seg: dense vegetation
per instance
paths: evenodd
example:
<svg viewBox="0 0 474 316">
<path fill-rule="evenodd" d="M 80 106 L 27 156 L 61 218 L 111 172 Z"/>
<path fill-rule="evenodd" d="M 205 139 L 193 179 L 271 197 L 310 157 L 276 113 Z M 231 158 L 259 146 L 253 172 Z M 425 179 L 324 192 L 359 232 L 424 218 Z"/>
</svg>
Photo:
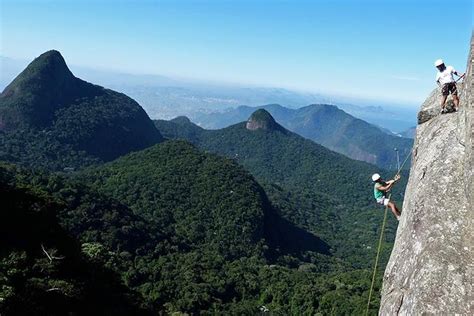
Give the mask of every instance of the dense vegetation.
<svg viewBox="0 0 474 316">
<path fill-rule="evenodd" d="M 204 129 L 193 123 L 186 117 L 182 116 L 173 119 L 169 121 L 165 120 L 155 120 L 154 122 L 156 127 L 159 128 L 160 133 L 166 138 L 173 139 L 184 139 L 194 143 L 198 141 L 200 135 L 204 130 Z"/>
<path fill-rule="evenodd" d="M 387 169 L 395 169 L 397 164 L 396 155 L 394 148 L 398 149 L 402 158 L 409 153 L 413 144 L 412 139 L 391 135 L 378 127 L 356 118 L 343 111 L 335 106 L 322 104 L 312 105 L 295 109 L 286 108 L 276 104 L 272 104 L 259 107 L 266 110 L 281 124 L 286 128 L 302 136 L 312 140 L 330 149 L 343 154 L 353 159 L 366 161 Z M 220 113 L 212 113 L 199 115 L 195 119 L 202 126 L 210 128 L 223 128 L 245 120 L 257 109 L 253 107 L 242 106 L 237 108 Z M 384 125 L 383 121 L 378 125 Z"/>
<path fill-rule="evenodd" d="M 2 144 L 2 155 L 8 157 L 10 161 L 25 163 L 31 166 L 54 167 L 61 169 L 65 167 L 79 167 L 88 164 L 90 159 L 111 160 L 128 152 L 142 149 L 161 141 L 162 137 L 141 107 L 134 101 L 125 95 L 86 82 L 74 77 L 67 67 L 61 55 L 54 50 L 43 54 L 34 60 L 3 92 L 0 96 L 0 140 Z M 55 156 L 56 152 L 50 151 L 63 146 L 71 149 L 78 153 Z M 35 143 L 34 147 L 25 146 L 25 143 Z M 36 156 L 42 156 L 42 159 L 34 161 Z M 48 146 L 47 150 L 40 148 L 44 145 Z"/>
<path fill-rule="evenodd" d="M 24 166 L 62 171 L 73 170 L 102 162 L 102 160 L 89 154 L 84 151 L 76 150 L 72 145 L 63 143 L 56 138 L 50 136 L 50 132 L 45 130 L 41 131 L 26 128 L 7 132 L 0 132 L 0 160 L 18 164 Z"/>
<path fill-rule="evenodd" d="M 303 138 L 282 128 L 262 128 L 255 130 L 247 130 L 245 122 L 218 130 L 201 130 L 197 138 L 195 134 L 191 139 L 197 146 L 205 150 L 227 156 L 236 160 L 254 175 L 264 188 L 272 202 L 277 208 L 282 216 L 290 222 L 319 236 L 331 246 L 332 253 L 359 268 L 367 268 L 371 265 L 379 227 L 383 213 L 381 208 L 374 203 L 371 189 L 370 175 L 379 169 L 366 163 L 354 161 Z M 395 220 L 390 218 L 387 236 L 387 242 L 383 258 L 388 259 L 396 225 Z M 394 192 L 395 201 L 399 201 L 406 183 L 406 176 Z M 155 121 L 156 126 L 161 130 L 161 121 Z M 175 138 L 182 138 L 187 136 L 181 133 Z M 382 170 L 382 174 L 391 174 L 387 172 Z M 256 121 L 261 118 L 252 116 Z M 167 135 L 172 136 L 168 128 Z"/>
<path fill-rule="evenodd" d="M 33 62 L 0 96 L 0 160 L 13 162 L 19 165 L 0 163 L 0 192 L 2 203 L 0 221 L 0 314 L 138 314 L 142 313 L 235 314 L 251 315 L 268 312 L 284 315 L 317 314 L 323 315 L 361 314 L 365 307 L 370 278 L 369 272 L 382 213 L 374 210 L 368 178 L 378 168 L 361 162 L 356 162 L 285 130 L 266 111 L 259 111 L 253 117 L 255 130 L 247 130 L 244 122 L 223 130 L 205 131 L 184 118 L 155 123 L 168 138 L 185 138 L 205 150 L 220 154 L 227 158 L 204 152 L 185 141 L 161 141 L 161 136 L 139 106 L 126 96 L 84 82 L 72 76 L 58 52 L 48 52 Z M 391 220 L 381 261 L 386 262 L 395 227 Z M 371 314 L 375 314 L 379 298 L 374 298 Z M 104 161 L 129 153 L 108 163 Z M 375 289 L 380 288 L 380 274 Z"/>
<path fill-rule="evenodd" d="M 69 312 L 84 314 L 113 314 L 124 315 L 141 313 L 139 307 L 140 297 L 124 286 L 117 275 L 94 260 L 94 254 L 86 249 L 82 252 L 79 244 L 59 224 L 57 216 L 66 205 L 58 203 L 48 194 L 10 185 L 4 168 L 0 168 L 0 199 L 2 203 L 2 210 L 0 214 L 0 312 L 4 315 L 63 315 Z"/>
<path fill-rule="evenodd" d="M 260 308 L 283 314 L 316 313 L 360 313 L 369 283 L 368 271 L 352 271 L 347 265 L 314 249 L 291 249 L 279 246 L 278 233 L 291 238 L 283 229 L 288 228 L 279 222 L 263 192 L 251 177 L 233 162 L 207 154 L 203 154 L 184 142 L 166 142 L 139 153 L 135 153 L 104 166 L 86 170 L 78 179 L 23 170 L 10 166 L 3 167 L 5 181 L 11 186 L 22 187 L 43 196 L 49 195 L 64 207 L 55 210 L 62 226 L 82 245 L 83 255 L 88 255 L 97 263 L 120 274 L 123 284 L 141 294 L 144 302 L 141 307 L 151 311 L 213 312 L 239 314 L 255 314 Z M 194 200 L 193 195 L 213 195 L 219 201 L 209 202 L 205 199 Z M 92 189 L 83 185 L 82 178 L 90 178 L 94 181 Z"/>
</svg>

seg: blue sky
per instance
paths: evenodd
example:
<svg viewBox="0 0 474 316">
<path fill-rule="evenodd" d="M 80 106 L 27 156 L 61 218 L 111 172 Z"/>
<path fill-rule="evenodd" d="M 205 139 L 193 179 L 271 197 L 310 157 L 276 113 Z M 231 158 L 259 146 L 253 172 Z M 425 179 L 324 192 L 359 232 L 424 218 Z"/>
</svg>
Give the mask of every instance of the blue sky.
<svg viewBox="0 0 474 316">
<path fill-rule="evenodd" d="M 174 0 L 165 1 L 115 0 L 78 1 L 74 0 L 55 1 L 51 0 L 2 0 L 0 7 L 0 55 L 15 58 L 30 59 L 51 48 L 59 50 L 70 64 L 110 69 L 133 73 L 156 74 L 221 82 L 283 87 L 307 91 L 418 105 L 434 86 L 435 69 L 432 62 L 440 57 L 464 72 L 472 28 L 473 5 L 471 0 L 365 1 L 318 1 L 236 0 L 196 1 Z"/>
</svg>

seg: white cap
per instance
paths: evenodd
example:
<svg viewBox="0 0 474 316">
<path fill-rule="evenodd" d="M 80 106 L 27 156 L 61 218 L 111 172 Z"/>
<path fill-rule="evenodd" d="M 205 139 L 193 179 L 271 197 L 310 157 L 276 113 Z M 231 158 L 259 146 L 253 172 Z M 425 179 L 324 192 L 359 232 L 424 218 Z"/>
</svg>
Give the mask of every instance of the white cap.
<svg viewBox="0 0 474 316">
<path fill-rule="evenodd" d="M 372 175 L 372 181 L 374 181 L 374 182 L 380 179 L 382 177 L 377 173 L 376 173 Z"/>
<path fill-rule="evenodd" d="M 434 65 L 437 67 L 445 63 L 444 62 L 442 59 L 439 59 L 435 61 Z"/>
</svg>

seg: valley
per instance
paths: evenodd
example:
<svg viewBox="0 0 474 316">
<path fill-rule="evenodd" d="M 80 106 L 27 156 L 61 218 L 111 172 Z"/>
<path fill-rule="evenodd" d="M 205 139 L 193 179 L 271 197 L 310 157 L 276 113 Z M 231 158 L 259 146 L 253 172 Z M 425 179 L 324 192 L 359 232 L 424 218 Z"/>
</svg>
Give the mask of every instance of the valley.
<svg viewBox="0 0 474 316">
<path fill-rule="evenodd" d="M 183 117 L 168 121 L 152 121 L 138 103 L 124 95 L 78 79 L 69 70 L 59 52 L 50 50 L 36 59 L 0 94 L 0 160 L 1 192 L 9 202 L 3 214 L 5 223 L 0 270 L 2 284 L 0 308 L 7 311 L 23 308 L 37 312 L 53 313 L 57 301 L 69 311 L 84 312 L 98 303 L 105 313 L 142 314 L 165 313 L 208 313 L 253 314 L 264 307 L 278 314 L 363 313 L 370 281 L 370 270 L 382 213 L 372 200 L 370 178 L 373 172 L 392 173 L 372 164 L 354 160 L 326 148 L 285 128 L 265 109 L 256 110 L 243 122 L 218 130 L 205 130 Z M 381 261 L 386 263 L 394 238 L 396 223 L 390 219 Z M 95 291 L 106 291 L 112 295 L 99 303 L 93 300 Z M 405 181 L 397 188 L 396 195 L 402 197 Z M 379 298 L 374 298 L 371 314 L 375 314 Z M 34 221 L 47 221 L 30 231 Z M 20 268 L 21 279 L 9 271 Z M 102 271 L 99 279 L 90 271 Z M 25 204 L 14 203 L 17 199 L 25 200 Z M 18 227 L 13 233 L 5 227 Z M 51 253 L 59 259 L 48 259 Z"/>
</svg>

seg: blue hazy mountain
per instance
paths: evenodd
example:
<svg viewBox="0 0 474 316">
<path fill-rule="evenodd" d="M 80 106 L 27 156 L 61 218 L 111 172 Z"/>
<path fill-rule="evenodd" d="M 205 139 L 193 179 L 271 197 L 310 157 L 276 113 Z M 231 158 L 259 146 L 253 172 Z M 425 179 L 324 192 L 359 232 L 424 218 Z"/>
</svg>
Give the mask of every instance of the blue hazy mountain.
<svg viewBox="0 0 474 316">
<path fill-rule="evenodd" d="M 396 167 L 397 160 L 395 147 L 403 157 L 409 153 L 413 144 L 413 139 L 396 136 L 388 131 L 354 117 L 334 105 L 316 104 L 296 109 L 287 108 L 277 104 L 272 104 L 259 107 L 266 110 L 281 124 L 286 128 L 302 136 L 312 140 L 330 149 L 343 154 L 351 158 L 372 163 L 384 168 L 392 169 Z M 198 125 L 209 128 L 223 128 L 245 120 L 257 109 L 254 107 L 243 106 L 224 112 L 195 115 L 193 119 Z"/>
<path fill-rule="evenodd" d="M 225 84 L 201 80 L 179 79 L 158 75 L 129 74 L 116 71 L 100 69 L 94 69 L 72 65 L 71 69 L 79 77 L 126 94 L 138 101 L 152 119 L 170 119 L 177 116 L 187 116 L 193 119 L 196 115 L 228 111 L 242 105 L 256 106 L 275 103 L 291 108 L 297 108 L 315 103 L 335 104 L 348 113 L 378 126 L 382 126 L 392 131 L 399 132 L 407 129 L 416 123 L 416 110 L 386 103 L 367 100 L 361 100 L 321 93 L 309 93 L 274 87 L 263 87 L 240 84 Z M 4 88 L 29 62 L 22 60 L 17 60 L 0 56 L 0 89 Z"/>
</svg>

